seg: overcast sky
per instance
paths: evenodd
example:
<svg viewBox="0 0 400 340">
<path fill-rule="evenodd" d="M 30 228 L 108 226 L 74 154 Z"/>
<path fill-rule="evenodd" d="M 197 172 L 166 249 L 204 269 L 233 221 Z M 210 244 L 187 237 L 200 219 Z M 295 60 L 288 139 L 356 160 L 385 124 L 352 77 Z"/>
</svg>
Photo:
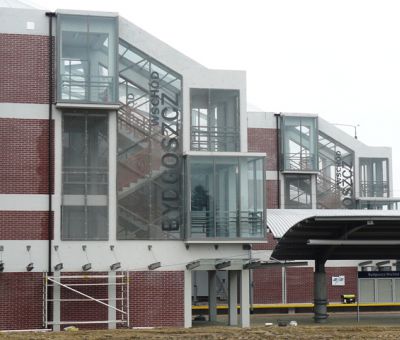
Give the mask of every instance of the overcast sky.
<svg viewBox="0 0 400 340">
<path fill-rule="evenodd" d="M 42 7 L 51 10 L 65 8 L 108 11 L 116 12 L 165 42 L 209 68 L 224 69 L 238 69 L 247 71 L 247 93 L 248 101 L 266 111 L 285 112 L 316 113 L 330 122 L 361 126 L 357 128 L 359 139 L 369 145 L 393 147 L 394 175 L 394 196 L 400 197 L 400 182 L 396 174 L 400 173 L 400 116 L 400 18 L 400 1 L 378 0 L 374 1 L 362 0 L 197 0 L 109 0 L 105 1 L 77 0 L 33 0 Z M 354 128 L 343 128 L 350 134 L 354 134 Z"/>
</svg>

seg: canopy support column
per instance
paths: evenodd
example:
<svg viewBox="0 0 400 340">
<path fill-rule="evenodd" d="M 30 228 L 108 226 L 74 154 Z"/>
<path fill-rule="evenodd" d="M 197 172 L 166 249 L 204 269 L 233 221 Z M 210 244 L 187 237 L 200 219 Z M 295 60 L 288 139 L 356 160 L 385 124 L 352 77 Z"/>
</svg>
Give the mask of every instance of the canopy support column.
<svg viewBox="0 0 400 340">
<path fill-rule="evenodd" d="M 229 294 L 228 292 L 229 298 L 228 297 L 229 306 L 229 310 L 228 314 L 229 318 L 229 325 L 232 326 L 237 326 L 238 324 L 237 302 L 238 290 L 238 271 L 234 270 L 230 270 L 232 271 L 228 271 L 229 289 L 228 287 Z"/>
<path fill-rule="evenodd" d="M 325 323 L 328 317 L 327 310 L 327 288 L 326 281 L 325 264 L 326 260 L 320 259 L 315 260 L 314 285 L 314 319 L 316 323 Z"/>
<path fill-rule="evenodd" d="M 213 322 L 218 320 L 217 319 L 217 289 L 216 285 L 217 281 L 217 272 L 214 270 L 209 270 L 208 273 L 208 287 L 209 297 L 208 295 L 209 303 L 209 321 Z"/>
</svg>

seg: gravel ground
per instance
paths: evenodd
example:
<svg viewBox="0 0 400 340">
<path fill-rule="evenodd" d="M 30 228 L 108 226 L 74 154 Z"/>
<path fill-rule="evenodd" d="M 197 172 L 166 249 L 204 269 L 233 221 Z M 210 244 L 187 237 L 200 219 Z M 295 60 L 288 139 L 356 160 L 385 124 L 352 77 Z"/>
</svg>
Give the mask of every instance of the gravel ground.
<svg viewBox="0 0 400 340">
<path fill-rule="evenodd" d="M 354 313 L 339 313 L 331 314 L 326 324 L 322 325 L 314 324 L 310 314 L 306 314 L 252 315 L 251 319 L 253 327 L 245 329 L 225 326 L 227 320 L 226 315 L 218 315 L 218 322 L 211 325 L 207 322 L 194 322 L 194 327 L 190 329 L 174 328 L 141 329 L 121 330 L 103 330 L 93 331 L 81 330 L 73 332 L 22 332 L 0 333 L 0 340 L 7 339 L 19 339 L 38 340 L 57 339 L 61 340 L 72 339 L 101 340 L 112 339 L 189 339 L 208 339 L 212 340 L 225 339 L 327 339 L 400 339 L 400 312 L 390 313 L 362 313 L 359 324 Z M 288 323 L 292 320 L 297 320 L 298 326 L 277 327 L 278 320 L 282 320 Z M 265 326 L 265 322 L 272 322 L 274 326 Z"/>
<path fill-rule="evenodd" d="M 31 340 L 54 339 L 84 339 L 88 340 L 101 339 L 199 339 L 208 339 L 212 340 L 223 339 L 400 339 L 400 327 L 379 327 L 373 326 L 355 327 L 345 326 L 341 327 L 327 326 L 313 326 L 281 327 L 275 326 L 265 327 L 257 327 L 249 329 L 244 329 L 229 327 L 216 327 L 203 327 L 188 329 L 164 328 L 148 330 L 116 330 L 63 332 L 53 333 L 0 333 L 0 339 L 27 339 Z"/>
</svg>

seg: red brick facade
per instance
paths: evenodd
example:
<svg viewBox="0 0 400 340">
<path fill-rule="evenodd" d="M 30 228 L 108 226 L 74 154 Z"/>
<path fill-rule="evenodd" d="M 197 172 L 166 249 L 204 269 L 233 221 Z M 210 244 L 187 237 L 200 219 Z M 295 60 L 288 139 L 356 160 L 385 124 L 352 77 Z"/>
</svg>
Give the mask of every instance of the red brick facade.
<svg viewBox="0 0 400 340">
<path fill-rule="evenodd" d="M 0 330 L 25 329 L 37 329 L 42 328 L 43 282 L 43 273 L 21 272 L 19 273 L 0 273 Z"/>
<path fill-rule="evenodd" d="M 268 269 L 258 269 L 253 271 L 253 300 L 255 304 L 269 304 L 282 303 L 282 268 L 270 268 Z"/>
<path fill-rule="evenodd" d="M 0 34 L 0 102 L 27 103 L 48 103 L 48 98 L 49 94 L 48 87 L 48 64 L 49 66 L 48 40 L 47 36 L 15 34 Z"/>
<path fill-rule="evenodd" d="M 184 323 L 184 276 L 182 271 L 147 271 L 145 272 L 130 272 L 130 308 L 131 312 L 130 316 L 131 326 L 154 326 L 158 327 L 165 326 L 183 327 Z"/>
<path fill-rule="evenodd" d="M 0 211 L 0 240 L 44 240 L 48 239 L 48 219 L 49 215 L 47 211 Z M 51 223 L 53 226 L 53 216 Z"/>
<path fill-rule="evenodd" d="M 253 270 L 253 291 L 254 303 L 259 304 L 265 304 L 282 303 L 282 275 L 281 268 Z M 314 279 L 313 267 L 299 267 L 297 268 L 286 268 L 286 291 L 287 303 L 313 303 Z M 329 303 L 341 302 L 341 295 L 346 294 L 357 294 L 357 267 L 326 267 L 327 293 Z M 332 276 L 338 276 L 345 275 L 345 286 L 332 286 Z"/>
<path fill-rule="evenodd" d="M 277 180 L 267 180 L 266 183 L 266 201 L 267 209 L 277 209 L 279 208 L 278 193 L 279 181 Z"/>
<path fill-rule="evenodd" d="M 266 243 L 261 243 L 253 244 L 252 247 L 253 250 L 273 250 L 277 244 L 278 242 L 278 240 L 274 238 L 272 233 L 268 231 L 266 235 L 267 241 Z"/>
<path fill-rule="evenodd" d="M 0 157 L 1 161 L 0 170 L 0 194 L 48 194 L 48 121 L 39 119 L 16 119 L 2 118 L 0 121 Z M 51 144 L 54 145 L 54 138 Z"/>
<path fill-rule="evenodd" d="M 314 290 L 313 286 L 314 284 L 314 275 L 312 267 L 303 267 L 295 268 L 297 267 L 290 268 L 286 268 L 286 280 L 287 294 L 286 292 L 287 303 L 298 303 L 313 302 L 314 296 L 313 294 Z"/>
<path fill-rule="evenodd" d="M 108 320 L 108 307 L 94 301 L 63 301 L 61 304 L 61 309 L 60 313 L 61 321 L 104 321 Z M 108 299 L 108 278 L 87 278 L 85 279 L 70 279 L 62 280 L 62 283 L 67 284 L 99 284 L 94 286 L 73 286 L 73 288 L 96 299 Z M 61 299 L 82 299 L 86 298 L 65 288 L 61 288 Z M 95 324 L 89 325 L 82 324 L 78 325 L 79 328 L 92 329 L 104 329 L 108 328 L 108 323 L 103 324 Z M 108 275 L 104 272 L 92 272 L 88 275 Z M 82 274 L 80 273 L 63 273 L 63 275 L 74 274 Z M 69 325 L 62 325 L 63 328 Z M 71 325 L 77 325 L 72 322 Z M 121 286 L 117 286 L 119 290 Z M 121 296 L 119 292 L 117 296 Z"/>
<path fill-rule="evenodd" d="M 261 128 L 248 128 L 248 152 L 263 152 L 267 154 L 266 170 L 270 170 L 272 171 L 277 170 L 277 157 L 278 153 L 277 148 L 277 129 Z"/>
<path fill-rule="evenodd" d="M 335 302 L 341 302 L 341 295 L 346 294 L 357 294 L 357 277 L 358 267 L 327 267 L 326 270 L 327 279 L 328 297 L 328 301 L 332 303 Z M 345 277 L 345 286 L 332 286 L 332 276 L 338 276 L 343 274 Z"/>
</svg>

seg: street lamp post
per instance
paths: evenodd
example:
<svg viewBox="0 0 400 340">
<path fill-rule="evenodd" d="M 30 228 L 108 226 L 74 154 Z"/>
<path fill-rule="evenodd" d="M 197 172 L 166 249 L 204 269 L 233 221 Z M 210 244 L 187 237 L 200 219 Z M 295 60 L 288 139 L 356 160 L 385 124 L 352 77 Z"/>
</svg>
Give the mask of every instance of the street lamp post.
<svg viewBox="0 0 400 340">
<path fill-rule="evenodd" d="M 358 123 L 357 125 L 345 124 L 333 123 L 333 125 L 340 126 L 345 126 L 354 128 L 354 138 L 357 139 L 358 139 L 357 134 L 357 127 L 361 126 Z"/>
</svg>

